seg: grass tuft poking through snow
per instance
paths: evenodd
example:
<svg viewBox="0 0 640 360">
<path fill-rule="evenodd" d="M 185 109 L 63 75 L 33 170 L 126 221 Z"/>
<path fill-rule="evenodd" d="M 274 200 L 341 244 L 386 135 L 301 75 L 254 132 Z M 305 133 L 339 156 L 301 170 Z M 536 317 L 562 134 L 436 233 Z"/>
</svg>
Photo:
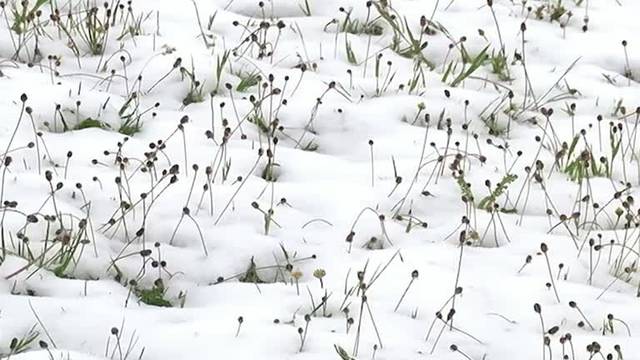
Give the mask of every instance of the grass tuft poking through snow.
<svg viewBox="0 0 640 360">
<path fill-rule="evenodd" d="M 618 360 L 639 358 L 640 238 L 640 147 L 639 49 L 634 39 L 640 3 L 629 0 L 191 0 L 179 2 L 167 0 L 2 0 L 0 8 L 0 359 L 134 360 L 228 358 L 239 359 L 285 359 Z"/>
</svg>

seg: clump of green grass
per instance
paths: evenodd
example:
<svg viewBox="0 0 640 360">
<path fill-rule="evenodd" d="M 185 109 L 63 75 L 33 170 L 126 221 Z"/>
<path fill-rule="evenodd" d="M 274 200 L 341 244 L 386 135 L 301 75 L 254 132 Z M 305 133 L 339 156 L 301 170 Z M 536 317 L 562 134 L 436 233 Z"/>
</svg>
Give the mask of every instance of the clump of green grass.
<svg viewBox="0 0 640 360">
<path fill-rule="evenodd" d="M 467 183 L 463 172 L 458 170 L 458 173 L 455 177 L 456 183 L 462 195 L 464 202 L 474 204 L 476 208 L 490 212 L 495 211 L 498 199 L 504 195 L 510 185 L 518 179 L 517 175 L 513 174 L 505 174 L 501 180 L 496 185 L 494 189 L 491 189 L 490 183 L 488 180 L 484 183 L 490 190 L 489 194 L 476 203 L 475 200 L 476 198 L 469 183 Z M 515 212 L 515 209 L 500 209 L 501 212 L 506 213 L 511 213 Z"/>
<path fill-rule="evenodd" d="M 427 33 L 428 22 L 425 17 L 421 17 L 421 27 L 419 37 L 414 33 L 406 18 L 402 16 L 393 8 L 387 0 L 372 2 L 379 15 L 381 20 L 385 22 L 392 29 L 393 33 L 392 41 L 390 47 L 394 52 L 403 57 L 416 60 L 432 69 L 436 66 L 424 56 L 423 51 L 428 45 L 428 42 L 423 39 L 423 34 Z"/>
<path fill-rule="evenodd" d="M 79 37 L 84 43 L 92 55 L 99 55 L 103 54 L 108 36 L 110 15 L 106 13 L 99 17 L 99 7 L 92 7 L 87 9 L 86 16 L 75 24 Z"/>
<path fill-rule="evenodd" d="M 140 106 L 138 98 L 137 93 L 134 92 L 129 96 L 125 102 L 118 111 L 118 115 L 122 121 L 122 122 L 118 130 L 118 132 L 124 135 L 131 136 L 141 131 L 142 127 L 141 114 L 139 110 L 139 106 Z"/>
<path fill-rule="evenodd" d="M 258 274 L 257 267 L 253 257 L 252 257 L 250 261 L 250 263 L 247 269 L 243 275 L 238 279 L 240 282 L 260 284 L 264 283 L 266 282 L 262 280 Z"/>
<path fill-rule="evenodd" d="M 50 3 L 50 0 L 37 0 L 32 7 L 29 7 L 29 2 L 23 1 L 19 2 L 20 6 L 19 8 L 13 1 L 11 10 L 13 21 L 10 29 L 18 35 L 22 35 L 28 31 L 29 23 L 34 19 L 37 12 L 45 5 Z"/>
<path fill-rule="evenodd" d="M 160 307 L 173 307 L 172 303 L 166 299 L 166 289 L 162 280 L 163 279 L 158 279 L 154 282 L 152 287 L 147 289 L 138 287 L 135 287 L 134 290 L 136 295 L 140 301 L 148 305 Z"/>
<path fill-rule="evenodd" d="M 557 0 L 553 1 L 549 1 L 536 7 L 534 13 L 536 19 L 541 20 L 547 19 L 551 22 L 555 21 L 559 21 L 565 14 L 568 14 L 568 10 L 564 6 L 562 3 L 562 0 Z"/>
<path fill-rule="evenodd" d="M 151 111 L 156 108 L 161 104 L 156 103 L 148 108 L 141 110 L 138 92 L 132 92 L 120 107 L 117 113 L 117 118 L 121 123 L 114 129 L 114 125 L 102 119 L 102 112 L 106 107 L 107 103 L 103 104 L 97 115 L 93 116 L 87 116 L 80 111 L 80 106 L 81 102 L 77 100 L 75 108 L 64 108 L 60 105 L 56 105 L 54 115 L 52 121 L 46 121 L 42 124 L 47 130 L 55 132 L 63 132 L 90 129 L 116 130 L 123 135 L 132 136 L 141 131 L 143 126 L 143 117 L 150 112 L 154 118 L 156 113 Z M 62 123 L 62 127 L 58 126 L 58 122 Z"/>
<path fill-rule="evenodd" d="M 506 174 L 498 183 L 494 189 L 489 192 L 491 193 L 482 199 L 481 199 L 477 206 L 479 208 L 491 212 L 495 210 L 496 203 L 498 199 L 503 195 L 511 184 L 517 180 L 517 175 L 513 174 Z M 507 213 L 511 213 L 515 212 L 515 209 L 501 209 L 501 211 Z M 490 190 L 490 185 L 488 181 L 487 186 Z"/>
<path fill-rule="evenodd" d="M 231 56 L 231 51 L 224 51 L 221 55 L 217 55 L 216 62 L 216 66 L 215 70 L 216 74 L 216 85 L 214 91 L 216 93 L 219 91 L 223 73 L 224 73 L 224 68 L 228 65 L 229 61 L 229 57 Z"/>
<path fill-rule="evenodd" d="M 267 181 L 272 182 L 277 181 L 278 177 L 277 169 L 281 166 L 277 163 L 272 160 L 268 160 L 268 162 L 265 167 L 261 175 L 262 178 Z"/>
<path fill-rule="evenodd" d="M 56 265 L 53 270 L 53 273 L 58 277 L 63 278 L 68 277 L 69 270 L 72 269 L 71 266 L 77 264 L 77 258 L 82 257 L 82 250 L 85 245 L 89 244 L 86 231 L 87 221 L 82 219 L 79 225 L 79 231 L 73 236 L 67 234 L 67 231 L 64 230 L 57 234 L 55 241 L 60 242 L 60 249 L 54 258 Z"/>
<path fill-rule="evenodd" d="M 368 19 L 364 22 L 357 19 L 352 18 L 352 9 L 347 10 L 341 7 L 340 12 L 345 14 L 344 20 L 340 21 L 336 19 L 332 22 L 338 23 L 338 31 L 344 33 L 348 33 L 356 35 L 363 35 L 379 36 L 383 34 L 383 28 L 379 22 L 380 20 L 376 19 L 369 21 Z"/>
<path fill-rule="evenodd" d="M 25 224 L 15 235 L 18 241 L 14 241 L 13 236 L 9 236 L 11 242 L 5 242 L 4 224 L 0 223 L 2 230 L 2 244 L 3 260 L 9 250 L 12 255 L 25 259 L 27 264 L 4 277 L 8 280 L 13 278 L 22 273 L 27 273 L 28 279 L 42 270 L 50 271 L 59 278 L 74 278 L 74 272 L 85 251 L 85 247 L 90 243 L 89 236 L 90 231 L 87 219 L 78 219 L 77 223 L 71 224 L 64 221 L 63 216 L 57 207 L 56 199 L 65 185 L 61 182 L 53 182 L 53 172 L 46 170 L 44 176 L 48 184 L 55 215 L 48 215 L 37 213 L 25 215 Z M 40 223 L 45 228 L 42 251 L 40 252 L 33 248 L 33 244 L 30 240 L 30 229 Z M 82 189 L 80 184 L 76 189 Z M 70 151 L 68 158 L 72 156 Z"/>
<path fill-rule="evenodd" d="M 572 181 L 580 183 L 586 178 L 595 177 L 601 177 L 606 175 L 605 169 L 603 168 L 593 161 L 593 156 L 591 152 L 587 150 L 582 150 L 575 158 L 571 160 L 563 170 L 569 177 Z"/>
<path fill-rule="evenodd" d="M 492 51 L 491 55 L 487 58 L 491 67 L 491 72 L 497 76 L 500 81 L 509 81 L 513 80 L 511 77 L 509 69 L 509 62 L 506 56 L 503 51 Z"/>
<path fill-rule="evenodd" d="M 187 70 L 187 69 L 181 66 L 180 71 L 184 80 L 186 79 L 189 83 L 189 89 L 186 95 L 182 101 L 183 105 L 186 106 L 190 105 L 190 104 L 203 102 L 205 98 L 204 89 L 204 84 L 196 78 L 194 65 L 192 64 L 191 70 Z"/>
<path fill-rule="evenodd" d="M 242 92 L 246 92 L 251 88 L 258 85 L 261 80 L 260 74 L 256 71 L 252 72 L 237 72 L 235 75 L 240 78 L 240 82 L 236 86 L 236 91 Z"/>
<path fill-rule="evenodd" d="M 565 174 L 567 174 L 572 181 L 579 183 L 592 177 L 612 177 L 614 164 L 621 153 L 622 138 L 616 126 L 611 126 L 609 136 L 609 156 L 600 156 L 600 158 L 596 159 L 591 148 L 587 144 L 583 150 L 578 153 L 577 146 L 581 138 L 584 139 L 584 133 L 576 134 L 570 144 L 563 143 L 561 148 L 556 155 L 556 162 Z"/>
<path fill-rule="evenodd" d="M 486 46 L 480 53 L 475 56 L 470 56 L 462 46 L 462 67 L 458 73 L 449 85 L 452 87 L 456 87 L 469 77 L 482 66 L 483 66 L 489 57 L 487 53 L 489 46 Z M 442 81 L 446 83 L 451 75 L 453 76 L 459 63 L 458 61 L 451 61 L 442 77 Z"/>
<path fill-rule="evenodd" d="M 83 120 L 74 127 L 74 130 L 79 130 L 91 128 L 97 128 L 104 129 L 109 128 L 108 124 L 96 119 L 89 118 L 85 118 L 87 119 Z"/>
</svg>

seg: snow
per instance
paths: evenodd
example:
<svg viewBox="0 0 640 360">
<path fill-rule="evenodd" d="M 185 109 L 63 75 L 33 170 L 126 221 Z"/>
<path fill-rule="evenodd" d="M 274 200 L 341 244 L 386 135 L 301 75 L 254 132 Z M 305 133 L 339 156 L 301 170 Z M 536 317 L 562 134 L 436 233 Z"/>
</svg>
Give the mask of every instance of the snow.
<svg viewBox="0 0 640 360">
<path fill-rule="evenodd" d="M 562 359 L 621 358 L 613 346 L 619 345 L 625 359 L 640 359 L 638 296 L 640 245 L 638 209 L 633 200 L 640 186 L 640 149 L 635 148 L 638 122 L 640 52 L 634 37 L 640 29 L 636 17 L 640 4 L 631 0 L 495 1 L 490 9 L 485 0 L 379 0 L 390 5 L 418 37 L 422 14 L 436 30 L 420 54 L 434 64 L 433 70 L 423 63 L 424 78 L 412 92 L 407 84 L 415 75 L 415 59 L 400 56 L 390 48 L 394 30 L 361 0 L 307 0 L 312 16 L 303 14 L 305 0 L 231 0 L 136 0 L 120 9 L 103 50 L 94 56 L 80 34 L 74 34 L 75 46 L 48 17 L 54 5 L 43 5 L 37 45 L 42 56 L 34 58 L 35 37 L 28 37 L 19 52 L 14 45 L 23 38 L 10 28 L 18 2 L 8 1 L 0 16 L 0 86 L 0 151 L 2 250 L 0 257 L 0 358 L 21 359 L 340 359 L 337 346 L 356 359 Z M 556 159 L 563 141 L 569 145 L 578 133 L 575 154 L 588 150 L 599 167 L 601 155 L 613 164 L 611 171 L 575 181 Z M 451 85 L 461 68 L 459 39 L 465 36 L 464 47 L 473 58 L 485 48 L 497 55 L 503 41 L 511 80 L 500 79 L 487 61 L 455 87 Z M 337 32 L 348 13 L 362 25 L 376 18 L 383 35 Z M 71 12 L 82 18 L 87 4 L 97 7 L 100 20 L 106 11 L 100 1 L 57 1 L 63 19 Z M 508 175 L 517 175 L 494 201 L 500 210 L 489 212 L 478 205 Z M 127 137 L 118 130 L 135 106 L 141 117 L 141 130 Z M 536 18 L 536 8 L 560 4 L 570 11 L 554 21 Z M 165 307 L 143 302 L 142 292 L 156 288 Z M 253 119 L 260 112 L 278 140 L 276 146 Z M 251 72 L 262 76 L 260 83 L 238 92 L 237 88 Z M 252 30 L 273 54 L 261 56 L 258 44 L 244 41 Z M 266 181 L 267 147 L 273 152 L 275 181 Z M 117 36 L 134 23 L 131 16 L 142 19 L 139 34 Z M 461 200 L 463 183 L 469 182 L 476 205 Z M 32 339 L 18 355 L 10 345 L 13 339 Z M 493 111 L 497 135 L 484 122 Z M 454 74 L 442 80 L 451 61 L 458 63 Z M 272 24 L 266 35 L 257 30 L 262 20 Z M 230 57 L 218 77 L 217 69 L 227 50 Z M 349 42 L 357 61 L 350 62 L 345 43 Z M 100 126 L 81 129 L 88 119 L 99 121 Z M 195 103 L 184 102 L 192 86 Z M 248 271 L 255 264 L 260 283 Z M 596 341 L 602 353 L 587 351 Z M 617 155 L 611 148 L 622 138 Z M 380 76 L 374 75 L 378 53 Z M 610 122 L 623 128 L 612 133 Z M 588 31 L 581 29 L 588 15 Z"/>
</svg>

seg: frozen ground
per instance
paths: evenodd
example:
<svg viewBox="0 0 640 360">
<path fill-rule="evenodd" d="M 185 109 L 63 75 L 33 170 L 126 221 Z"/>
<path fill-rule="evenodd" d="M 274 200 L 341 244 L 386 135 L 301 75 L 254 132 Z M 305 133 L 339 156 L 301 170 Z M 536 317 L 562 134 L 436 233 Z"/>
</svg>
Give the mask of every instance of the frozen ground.
<svg viewBox="0 0 640 360">
<path fill-rule="evenodd" d="M 640 97 L 639 2 L 632 0 L 373 0 L 264 0 L 206 0 L 61 1 L 0 2 L 0 206 L 0 358 L 30 359 L 476 359 L 640 359 L 639 265 L 640 255 L 640 209 L 634 200 L 640 185 L 640 150 L 637 146 Z"/>
</svg>

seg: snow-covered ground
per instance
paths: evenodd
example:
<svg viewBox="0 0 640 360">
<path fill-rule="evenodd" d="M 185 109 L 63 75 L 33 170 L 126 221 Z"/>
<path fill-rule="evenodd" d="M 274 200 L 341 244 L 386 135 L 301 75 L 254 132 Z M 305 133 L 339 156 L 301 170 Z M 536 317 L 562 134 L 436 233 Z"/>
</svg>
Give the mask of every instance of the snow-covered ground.
<svg viewBox="0 0 640 360">
<path fill-rule="evenodd" d="M 640 229 L 640 207 L 633 201 L 640 187 L 640 107 L 640 49 L 638 45 L 640 2 L 633 0 L 240 0 L 98 0 L 0 1 L 0 243 L 0 359 L 389 359 L 640 359 Z"/>
</svg>

